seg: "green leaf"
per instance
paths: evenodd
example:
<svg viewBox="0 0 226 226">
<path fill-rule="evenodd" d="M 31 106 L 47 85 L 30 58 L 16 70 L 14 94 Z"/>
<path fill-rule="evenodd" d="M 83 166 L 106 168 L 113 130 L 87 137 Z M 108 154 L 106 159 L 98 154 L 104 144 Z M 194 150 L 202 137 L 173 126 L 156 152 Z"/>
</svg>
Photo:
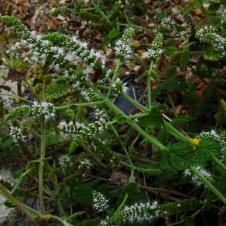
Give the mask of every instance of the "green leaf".
<svg viewBox="0 0 226 226">
<path fill-rule="evenodd" d="M 129 194 L 131 196 L 135 195 L 139 192 L 139 188 L 137 184 L 135 183 L 130 183 L 128 184 L 123 188 L 123 192 Z"/>
<path fill-rule="evenodd" d="M 71 193 L 72 198 L 74 201 L 75 199 L 77 203 L 83 204 L 90 205 L 92 204 L 93 196 L 92 194 L 93 190 L 97 189 L 97 181 L 93 181 L 85 183 L 78 183 L 73 187 L 73 191 Z"/>
<path fill-rule="evenodd" d="M 177 48 L 173 46 L 170 46 L 166 48 L 164 52 L 165 55 L 167 56 L 171 56 L 171 57 L 176 55 L 177 53 Z"/>
<path fill-rule="evenodd" d="M 163 118 L 161 114 L 161 112 L 164 108 L 164 106 L 162 105 L 155 105 L 157 106 L 153 107 L 148 115 L 148 116 L 143 117 L 139 119 L 140 122 L 142 126 L 149 130 L 154 130 L 156 128 L 160 128 L 163 123 Z"/>
<path fill-rule="evenodd" d="M 58 83 L 58 82 L 54 83 L 53 83 L 49 85 L 46 91 L 46 98 L 51 100 L 52 99 L 56 99 L 61 97 L 69 93 L 70 90 L 68 85 L 62 82 Z"/>
<path fill-rule="evenodd" d="M 221 148 L 221 147 L 218 141 L 211 139 L 213 138 L 207 139 L 202 139 L 201 137 L 201 140 L 199 144 L 196 148 L 194 152 L 194 157 L 196 164 L 198 164 L 204 166 L 208 163 L 208 161 L 212 160 L 212 157 L 215 156 L 219 156 Z"/>
<path fill-rule="evenodd" d="M 46 145 L 52 145 L 60 143 L 62 141 L 61 136 L 55 133 L 49 132 L 51 133 L 46 134 Z"/>
<path fill-rule="evenodd" d="M 187 45 L 183 48 L 180 60 L 180 67 L 183 69 L 185 69 L 188 63 L 189 63 L 190 55 L 190 45 Z"/>
<path fill-rule="evenodd" d="M 11 120 L 17 117 L 19 117 L 26 116 L 30 114 L 30 107 L 26 105 L 22 106 L 20 106 L 15 108 L 9 112 L 6 116 L 6 120 Z"/>
<path fill-rule="evenodd" d="M 194 157 L 194 151 L 191 146 L 183 142 L 178 142 L 178 143 L 170 145 L 169 148 L 169 152 L 164 154 L 161 161 L 160 168 L 163 172 L 164 170 L 169 172 L 172 171 L 183 171 L 188 168 L 193 164 L 194 160 L 193 155 Z"/>
<path fill-rule="evenodd" d="M 221 59 L 223 58 L 221 57 L 223 57 L 221 52 L 219 51 L 217 51 L 211 48 L 207 49 L 204 53 L 204 59 L 210 61 L 217 61 Z"/>
<path fill-rule="evenodd" d="M 114 28 L 104 37 L 104 38 L 102 42 L 103 46 L 105 46 L 112 42 L 119 37 L 121 33 L 118 29 Z"/>
</svg>

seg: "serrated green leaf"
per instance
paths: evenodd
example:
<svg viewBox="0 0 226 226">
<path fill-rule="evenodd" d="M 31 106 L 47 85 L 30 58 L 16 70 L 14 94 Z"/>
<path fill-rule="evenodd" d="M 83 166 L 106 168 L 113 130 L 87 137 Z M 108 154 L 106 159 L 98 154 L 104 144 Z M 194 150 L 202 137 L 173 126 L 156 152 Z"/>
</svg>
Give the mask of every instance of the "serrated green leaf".
<svg viewBox="0 0 226 226">
<path fill-rule="evenodd" d="M 52 99 L 56 99 L 61 97 L 69 93 L 70 90 L 68 85 L 62 82 L 59 83 L 57 82 L 55 83 L 50 84 L 46 90 L 46 98 L 51 100 Z"/>
</svg>

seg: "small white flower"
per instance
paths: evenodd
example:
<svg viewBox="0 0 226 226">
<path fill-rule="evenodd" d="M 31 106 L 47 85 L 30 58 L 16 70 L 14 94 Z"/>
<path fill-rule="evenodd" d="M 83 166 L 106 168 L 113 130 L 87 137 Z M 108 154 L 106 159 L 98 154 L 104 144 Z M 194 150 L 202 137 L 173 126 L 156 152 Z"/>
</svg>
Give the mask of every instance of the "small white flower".
<svg viewBox="0 0 226 226">
<path fill-rule="evenodd" d="M 61 155 L 58 160 L 58 161 L 60 165 L 60 166 L 64 168 L 66 166 L 70 166 L 70 168 L 73 164 L 69 155 L 65 154 L 66 155 Z"/>
<path fill-rule="evenodd" d="M 92 167 L 92 164 L 89 159 L 85 158 L 87 159 L 85 159 L 81 161 L 79 167 L 78 165 L 79 170 L 80 168 L 84 168 L 88 169 Z"/>
<path fill-rule="evenodd" d="M 157 33 L 152 43 L 150 49 L 149 47 L 148 52 L 150 59 L 151 60 L 156 61 L 162 53 L 163 52 L 162 48 L 163 44 L 163 37 L 162 33 Z"/>
<path fill-rule="evenodd" d="M 93 203 L 92 205 L 95 211 L 96 210 L 98 212 L 102 212 L 109 208 L 109 201 L 102 193 L 95 191 L 93 191 Z"/>
<path fill-rule="evenodd" d="M 54 105 L 52 103 L 46 102 L 45 101 L 40 103 L 39 104 L 36 100 L 31 107 L 31 114 L 32 116 L 39 117 L 43 116 L 46 119 L 44 120 L 49 120 L 54 118 L 55 116 L 55 112 Z"/>
<path fill-rule="evenodd" d="M 175 29 L 176 24 L 174 20 L 172 18 L 168 17 L 164 17 L 161 22 L 161 25 L 160 25 L 162 28 L 166 30 L 171 31 L 174 29 Z"/>
<path fill-rule="evenodd" d="M 184 174 L 187 178 L 187 176 L 191 176 L 192 183 L 196 186 L 199 187 L 202 185 L 203 185 L 203 183 L 199 178 L 198 176 L 192 174 L 190 170 L 188 169 L 187 168 L 184 172 Z M 195 166 L 194 168 L 199 171 L 200 175 L 201 174 L 209 180 L 212 180 L 212 176 L 207 170 L 200 166 Z"/>
<path fill-rule="evenodd" d="M 13 126 L 10 126 L 10 131 L 9 133 L 12 137 L 15 143 L 24 142 L 28 141 L 27 140 L 27 138 L 23 133 L 21 128 Z"/>
<path fill-rule="evenodd" d="M 153 220 L 154 219 L 159 216 L 159 205 L 157 201 L 152 202 L 154 203 L 136 203 L 132 205 L 128 206 L 125 206 L 119 213 L 120 218 L 125 224 L 126 222 L 133 223 L 142 223 Z"/>
<path fill-rule="evenodd" d="M 115 49 L 115 54 L 119 57 L 123 59 L 129 59 L 131 56 L 133 52 L 132 48 L 131 47 L 132 38 L 134 34 L 134 29 L 132 28 L 127 28 L 124 32 L 122 36 L 115 44 L 114 51 Z"/>
<path fill-rule="evenodd" d="M 205 26 L 200 29 L 196 32 L 196 36 L 199 40 L 203 42 L 210 43 L 214 48 L 220 52 L 222 56 L 225 56 L 226 54 L 226 39 L 218 34 L 217 33 L 217 29 L 213 26 L 209 25 L 211 26 Z"/>
</svg>

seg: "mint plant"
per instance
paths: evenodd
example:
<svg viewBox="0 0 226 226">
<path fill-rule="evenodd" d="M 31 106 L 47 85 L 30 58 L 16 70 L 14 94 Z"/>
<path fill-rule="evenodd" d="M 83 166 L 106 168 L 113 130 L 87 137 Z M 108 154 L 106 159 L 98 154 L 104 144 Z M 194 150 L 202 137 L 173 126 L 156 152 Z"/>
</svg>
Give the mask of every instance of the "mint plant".
<svg viewBox="0 0 226 226">
<path fill-rule="evenodd" d="M 137 48 L 133 41 L 141 28 L 135 24 L 136 18 L 128 19 L 129 8 L 139 6 L 134 3 L 130 5 L 128 1 L 115 1 L 112 14 L 106 15 L 102 10 L 109 4 L 90 1 L 95 11 L 102 16 L 102 20 L 114 29 L 111 21 L 117 17 L 128 22 L 128 26 L 113 38 L 111 49 L 114 59 L 110 64 L 107 54 L 90 46 L 90 44 L 79 37 L 58 32 L 49 32 L 42 34 L 30 30 L 20 21 L 12 16 L 1 16 L 1 21 L 15 33 L 12 39 L 12 34 L 6 30 L 5 39 L 14 46 L 6 45 L 6 50 L 1 53 L 2 63 L 11 70 L 21 68 L 27 71 L 21 82 L 24 89 L 29 92 L 29 96 L 18 93 L 7 94 L 14 100 L 14 106 L 4 112 L 2 117 L 1 140 L 0 150 L 14 147 L 14 156 L 24 157 L 24 162 L 21 167 L 22 173 L 15 186 L 0 182 L 0 192 L 20 211 L 35 223 L 51 225 L 142 225 L 157 224 L 162 221 L 167 225 L 186 224 L 191 221 L 195 222 L 195 217 L 205 211 L 211 210 L 218 211 L 226 204 L 225 190 L 226 188 L 225 179 L 226 159 L 225 132 L 223 127 L 204 129 L 196 127 L 196 131 L 189 126 L 198 119 L 187 110 L 187 118 L 178 114 L 172 96 L 172 90 L 180 93 L 186 107 L 187 99 L 194 101 L 187 108 L 195 108 L 198 115 L 202 110 L 196 97 L 194 84 L 187 84 L 185 80 L 176 75 L 189 69 L 202 71 L 202 64 L 208 64 L 213 60 L 221 63 L 225 56 L 225 39 L 223 35 L 222 22 L 202 27 L 193 27 L 189 17 L 193 4 L 181 9 L 177 20 L 166 13 L 155 15 L 157 27 L 151 32 L 152 40 L 144 47 L 147 54 L 146 60 L 142 61 L 143 73 L 136 81 L 145 87 L 141 101 L 129 92 L 133 84 L 125 81 L 121 73 L 128 60 L 137 61 Z M 116 102 L 122 98 L 133 106 L 133 111 L 127 115 Z M 199 48 L 204 44 L 203 50 L 198 53 L 197 67 L 190 60 L 196 50 L 195 44 Z M 37 207 L 30 207 L 27 203 L 27 198 L 37 198 Z M 208 89 L 204 95 L 207 99 L 212 86 L 203 78 Z M 72 10 L 67 8 L 52 10 L 59 13 Z M 223 120 L 225 108 L 216 113 Z M 179 44 L 174 46 L 174 41 L 179 39 Z M 157 88 L 153 87 L 153 82 L 158 83 Z M 186 120 L 191 123 L 182 124 Z M 215 70 L 210 66 L 211 73 Z M 171 218 L 171 224 L 166 222 Z M 165 63 L 161 66 L 163 58 Z"/>
</svg>

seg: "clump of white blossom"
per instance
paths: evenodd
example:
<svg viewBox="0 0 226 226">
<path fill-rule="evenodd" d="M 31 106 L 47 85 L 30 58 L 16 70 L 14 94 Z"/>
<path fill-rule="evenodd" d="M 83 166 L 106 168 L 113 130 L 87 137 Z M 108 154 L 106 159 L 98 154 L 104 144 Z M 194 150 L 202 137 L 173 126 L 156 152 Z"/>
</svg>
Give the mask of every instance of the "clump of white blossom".
<svg viewBox="0 0 226 226">
<path fill-rule="evenodd" d="M 76 68 L 80 67 L 85 67 L 86 69 L 84 73 L 80 70 L 79 76 L 74 73 L 69 73 L 73 75 L 74 81 L 79 80 L 87 79 L 89 74 L 94 73 L 94 68 L 100 68 L 104 69 L 103 73 L 104 77 L 109 75 L 108 71 L 105 67 L 105 56 L 101 52 L 88 47 L 88 43 L 82 41 L 77 37 L 75 36 L 71 38 L 65 35 L 57 33 L 53 35 L 62 46 L 53 45 L 51 41 L 47 40 L 43 40 L 47 38 L 46 37 L 33 31 L 29 31 L 28 28 L 21 24 L 17 20 L 17 30 L 20 36 L 21 36 L 21 40 L 15 44 L 14 51 L 17 55 L 17 57 L 20 52 L 20 57 L 26 62 L 27 62 L 34 67 L 38 65 L 45 66 L 49 67 L 49 69 L 54 70 L 58 73 L 62 73 L 62 69 L 70 70 L 70 68 L 74 72 Z"/>
<path fill-rule="evenodd" d="M 180 31 L 179 33 L 179 37 L 183 40 L 188 40 L 189 39 L 191 35 L 191 31 L 188 29 L 186 30 Z"/>
<path fill-rule="evenodd" d="M 212 138 L 217 141 L 220 141 L 221 139 L 220 135 L 214 130 L 213 129 L 209 131 L 204 131 L 200 133 L 200 138 Z"/>
<path fill-rule="evenodd" d="M 199 177 L 193 174 L 192 173 L 189 169 L 186 169 L 184 172 L 184 174 L 186 177 L 189 176 L 191 177 L 192 182 L 195 186 L 199 187 L 204 184 L 203 183 L 199 178 Z M 198 172 L 209 180 L 212 180 L 212 176 L 210 172 L 201 166 L 197 166 L 193 167 L 198 171 L 200 171 Z"/>
<path fill-rule="evenodd" d="M 32 65 L 39 65 L 44 66 L 46 63 L 49 53 L 48 51 L 49 41 L 45 40 L 41 40 L 41 36 L 34 31 L 31 31 L 30 33 L 30 37 L 26 39 L 23 39 L 23 38 L 19 41 L 15 43 L 12 50 L 16 52 L 17 53 L 22 49 L 24 50 L 22 54 L 21 55 L 23 58 L 25 62 L 27 62 Z M 38 42 L 38 43 L 36 42 L 37 40 Z"/>
<path fill-rule="evenodd" d="M 22 129 L 20 127 L 14 126 L 10 126 L 10 130 L 9 133 L 12 137 L 15 144 L 16 142 L 16 144 L 22 142 L 26 142 L 27 140 L 27 136 L 24 135 Z"/>
<path fill-rule="evenodd" d="M 58 161 L 61 167 L 65 168 L 67 166 L 72 166 L 73 164 L 71 158 L 68 154 L 63 154 L 65 155 L 61 155 L 58 159 Z"/>
<path fill-rule="evenodd" d="M 213 26 L 209 25 L 211 26 L 205 26 L 201 28 L 197 31 L 196 36 L 199 40 L 203 42 L 210 43 L 215 49 L 216 50 L 220 52 L 222 56 L 225 56 L 226 54 L 226 39 L 217 33 L 217 29 Z"/>
<path fill-rule="evenodd" d="M 132 224 L 138 224 L 148 222 L 152 222 L 152 221 L 160 216 L 160 207 L 157 201 L 155 201 L 151 203 L 150 202 L 144 203 L 136 203 L 132 205 L 126 206 L 121 210 L 117 213 L 117 215 L 112 217 L 112 218 L 107 217 L 106 219 L 101 221 L 100 226 L 104 226 L 106 225 L 113 226 L 120 224 L 120 225 L 125 224 L 123 225 Z"/>
<path fill-rule="evenodd" d="M 78 167 L 79 169 L 83 168 L 88 169 L 92 167 L 92 164 L 90 160 L 86 158 L 81 161 L 80 162 L 80 163 Z"/>
<path fill-rule="evenodd" d="M 131 47 L 132 38 L 134 34 L 134 29 L 130 27 L 130 28 L 125 29 L 125 30 L 122 36 L 115 44 L 114 48 L 116 56 L 117 56 L 121 59 L 129 59 L 131 56 L 133 52 L 132 48 Z"/>
<path fill-rule="evenodd" d="M 75 134 L 78 130 L 78 129 L 82 127 L 82 124 L 78 123 L 80 122 L 75 122 L 75 123 L 72 121 L 67 122 L 63 120 L 63 121 L 60 122 L 58 126 L 58 128 L 61 134 Z"/>
<path fill-rule="evenodd" d="M 98 212 L 102 212 L 109 208 L 109 201 L 101 192 L 93 191 L 93 202 L 92 206 L 94 210 Z"/>
<path fill-rule="evenodd" d="M 162 33 L 157 33 L 155 36 L 155 37 L 149 49 L 148 48 L 148 52 L 150 60 L 155 61 L 157 60 L 162 53 L 163 51 L 163 37 Z"/>
<path fill-rule="evenodd" d="M 120 93 L 122 92 L 127 93 L 128 89 L 128 88 L 125 83 L 124 83 L 119 79 L 121 78 L 117 78 L 117 80 L 116 78 L 114 82 L 113 80 L 111 84 L 110 84 L 112 88 L 116 93 Z"/>
<path fill-rule="evenodd" d="M 45 120 L 49 120 L 54 118 L 55 116 L 55 109 L 53 104 L 48 102 L 44 101 L 40 103 L 39 103 L 36 101 L 35 101 L 32 106 L 31 109 L 31 115 L 37 117 L 44 117 Z"/>
<path fill-rule="evenodd" d="M 119 4 L 121 9 L 125 8 L 129 3 L 129 1 L 127 0 L 118 0 L 118 4 Z"/>
<path fill-rule="evenodd" d="M 124 223 L 140 223 L 149 222 L 153 220 L 158 217 L 159 217 L 160 212 L 159 207 L 159 205 L 157 201 L 155 201 L 151 203 L 147 202 L 148 203 L 136 203 L 132 205 L 128 206 L 126 206 L 121 210 L 119 214 L 122 218 Z"/>
<path fill-rule="evenodd" d="M 82 122 L 72 122 L 72 121 L 67 123 L 66 121 L 61 121 L 58 126 L 58 128 L 61 134 L 70 135 L 74 135 L 81 140 L 87 140 L 91 137 L 95 137 L 98 134 L 103 132 L 107 127 L 106 113 L 103 110 L 97 109 L 95 111 L 95 121 L 86 124 Z"/>
<path fill-rule="evenodd" d="M 97 68 L 101 67 L 103 70 L 105 67 L 105 62 L 106 58 L 104 54 L 94 49 L 89 47 L 88 43 L 85 41 L 80 40 L 80 38 L 76 36 L 70 37 L 67 36 L 59 33 L 55 33 L 49 38 L 55 40 L 60 41 L 60 45 L 61 45 L 65 46 L 63 47 L 65 48 L 54 46 L 50 48 L 55 52 L 60 50 L 58 49 L 63 49 L 62 54 L 64 55 L 65 59 L 71 62 L 75 61 L 76 63 L 80 65 L 84 64 L 84 63 L 92 68 Z"/>
<path fill-rule="evenodd" d="M 176 25 L 175 21 L 170 17 L 164 17 L 161 21 L 161 25 L 160 23 L 161 28 L 165 30 L 170 31 L 174 30 Z"/>
</svg>

